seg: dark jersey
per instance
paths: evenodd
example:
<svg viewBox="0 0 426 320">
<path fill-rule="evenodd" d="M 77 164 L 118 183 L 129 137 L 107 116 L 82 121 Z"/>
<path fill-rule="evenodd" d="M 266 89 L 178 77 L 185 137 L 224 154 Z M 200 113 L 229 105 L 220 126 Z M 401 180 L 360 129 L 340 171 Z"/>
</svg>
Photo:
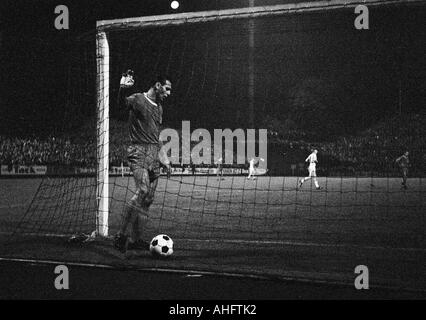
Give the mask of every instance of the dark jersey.
<svg viewBox="0 0 426 320">
<path fill-rule="evenodd" d="M 400 167 L 404 168 L 408 168 L 409 164 L 409 160 L 407 156 L 403 155 L 396 160 L 396 161 L 399 165 Z"/>
<path fill-rule="evenodd" d="M 153 102 L 147 98 L 145 94 L 141 93 L 135 93 L 125 99 L 126 103 L 130 110 L 129 113 L 129 127 L 131 143 L 136 145 L 145 144 L 159 144 L 160 127 L 162 122 L 162 112 L 163 114 L 162 106 Z"/>
</svg>

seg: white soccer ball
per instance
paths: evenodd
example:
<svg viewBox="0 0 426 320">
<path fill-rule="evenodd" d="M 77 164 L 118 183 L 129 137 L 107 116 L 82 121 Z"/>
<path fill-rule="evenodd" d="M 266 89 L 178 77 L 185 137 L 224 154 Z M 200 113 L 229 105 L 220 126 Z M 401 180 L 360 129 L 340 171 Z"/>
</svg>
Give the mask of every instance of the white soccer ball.
<svg viewBox="0 0 426 320">
<path fill-rule="evenodd" d="M 179 6 L 179 2 L 177 1 L 172 1 L 171 4 L 171 8 L 173 9 L 177 9 Z"/>
<path fill-rule="evenodd" d="M 149 250 L 154 256 L 167 257 L 173 254 L 173 240 L 168 236 L 164 234 L 162 234 L 155 236 L 151 241 Z"/>
</svg>

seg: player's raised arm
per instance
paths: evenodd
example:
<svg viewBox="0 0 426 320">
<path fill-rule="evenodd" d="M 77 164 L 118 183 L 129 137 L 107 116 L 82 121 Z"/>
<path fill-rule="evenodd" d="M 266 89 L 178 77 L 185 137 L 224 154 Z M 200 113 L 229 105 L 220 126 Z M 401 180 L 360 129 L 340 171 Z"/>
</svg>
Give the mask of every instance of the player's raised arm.
<svg viewBox="0 0 426 320">
<path fill-rule="evenodd" d="M 129 96 L 130 96 L 134 93 L 134 89 L 133 89 L 135 81 L 134 80 L 133 75 L 134 77 L 134 72 L 130 69 L 123 73 L 120 80 L 120 84 L 118 96 L 118 106 L 123 108 L 128 106 L 129 101 Z"/>
</svg>

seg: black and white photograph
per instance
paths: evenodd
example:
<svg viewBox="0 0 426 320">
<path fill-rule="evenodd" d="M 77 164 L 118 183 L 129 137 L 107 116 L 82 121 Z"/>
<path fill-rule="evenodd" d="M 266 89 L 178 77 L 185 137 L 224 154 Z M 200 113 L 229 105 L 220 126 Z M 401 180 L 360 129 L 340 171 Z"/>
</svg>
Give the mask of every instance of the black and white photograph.
<svg viewBox="0 0 426 320">
<path fill-rule="evenodd" d="M 0 72 L 2 76 L 0 102 L 0 300 L 136 300 L 155 307 L 158 319 L 260 318 L 266 310 L 265 302 L 328 300 L 426 300 L 426 0 L 12 0 L 0 2 Z"/>
</svg>

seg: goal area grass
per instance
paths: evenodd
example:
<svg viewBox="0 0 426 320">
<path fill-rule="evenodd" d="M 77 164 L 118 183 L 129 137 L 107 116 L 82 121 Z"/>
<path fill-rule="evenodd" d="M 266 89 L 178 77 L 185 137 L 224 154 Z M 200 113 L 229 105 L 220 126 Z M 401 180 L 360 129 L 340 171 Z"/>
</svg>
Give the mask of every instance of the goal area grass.
<svg viewBox="0 0 426 320">
<path fill-rule="evenodd" d="M 149 270 L 171 270 L 189 272 L 211 272 L 217 274 L 236 274 L 248 277 L 305 281 L 319 283 L 353 285 L 356 275 L 354 271 L 357 265 L 366 265 L 370 272 L 371 286 L 419 292 L 426 290 L 424 265 L 426 261 L 424 194 L 426 190 L 421 178 L 409 178 L 410 189 L 402 190 L 398 178 L 318 178 L 323 190 L 315 190 L 308 182 L 298 191 L 296 177 L 259 177 L 253 181 L 241 176 L 227 176 L 221 181 L 214 176 L 174 176 L 169 179 L 161 177 L 150 213 L 150 220 L 142 236 L 147 241 L 159 233 L 167 234 L 175 241 L 174 254 L 168 259 L 155 259 L 146 251 L 130 251 L 124 255 L 115 249 L 110 238 L 104 238 L 77 245 L 68 244 L 67 240 L 71 234 L 95 231 L 96 205 L 91 197 L 65 200 L 58 197 L 45 197 L 43 191 L 58 190 L 57 185 L 86 185 L 86 194 L 90 196 L 91 178 L 2 179 L 2 202 L 0 211 L 1 229 L 1 257 L 112 266 L 119 268 Z M 133 177 L 115 177 L 110 180 L 113 196 L 110 201 L 109 234 L 113 235 L 119 228 L 124 201 L 131 195 L 125 191 L 132 188 Z M 76 221 L 84 222 L 77 226 Z"/>
</svg>

